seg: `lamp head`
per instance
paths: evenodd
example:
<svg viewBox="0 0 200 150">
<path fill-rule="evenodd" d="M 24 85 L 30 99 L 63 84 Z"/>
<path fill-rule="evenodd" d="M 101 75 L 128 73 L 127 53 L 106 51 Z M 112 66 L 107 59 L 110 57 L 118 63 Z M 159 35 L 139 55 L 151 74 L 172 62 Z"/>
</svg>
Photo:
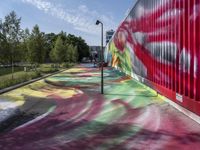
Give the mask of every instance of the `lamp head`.
<svg viewBox="0 0 200 150">
<path fill-rule="evenodd" d="M 98 19 L 96 22 L 96 25 L 99 25 L 100 23 L 100 21 Z"/>
</svg>

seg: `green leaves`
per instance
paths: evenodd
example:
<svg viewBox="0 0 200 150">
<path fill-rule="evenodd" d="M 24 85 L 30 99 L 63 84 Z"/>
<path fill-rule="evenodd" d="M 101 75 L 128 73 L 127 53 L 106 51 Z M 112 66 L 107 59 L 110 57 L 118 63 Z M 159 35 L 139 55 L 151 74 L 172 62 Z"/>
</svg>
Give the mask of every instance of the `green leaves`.
<svg viewBox="0 0 200 150">
<path fill-rule="evenodd" d="M 89 47 L 86 43 L 85 40 L 80 37 L 77 37 L 73 35 L 69 34 L 66 39 L 66 43 L 69 45 L 74 45 L 72 46 L 76 47 L 78 55 L 78 61 L 81 61 L 83 57 L 89 57 L 90 53 L 89 51 Z"/>
<path fill-rule="evenodd" d="M 13 10 L 9 15 L 5 16 L 5 17 L 4 21 L 5 20 L 2 25 L 3 33 L 3 34 L 6 38 L 9 43 L 14 44 L 19 42 L 20 37 L 20 33 L 21 27 L 20 28 L 21 18 L 18 18 L 15 12 Z"/>
<path fill-rule="evenodd" d="M 64 42 L 61 37 L 60 35 L 56 40 L 55 45 L 50 54 L 50 57 L 53 62 L 61 63 L 65 61 L 66 45 L 65 47 Z"/>
<path fill-rule="evenodd" d="M 68 62 L 72 63 L 76 63 L 77 61 L 81 61 L 83 57 L 89 57 L 90 53 L 89 52 L 89 47 L 86 43 L 85 40 L 80 37 L 75 37 L 77 36 L 70 34 L 66 35 L 68 34 L 62 30 L 59 34 L 51 33 L 46 34 L 43 32 L 41 32 L 39 26 L 35 25 L 30 34 L 29 29 L 21 29 L 21 18 L 17 16 L 15 12 L 11 11 L 2 21 L 0 18 L 0 64 L 6 64 L 6 65 L 10 64 L 14 65 L 19 62 L 27 62 L 31 64 L 39 64 L 44 62 L 48 62 L 64 63 Z"/>
<path fill-rule="evenodd" d="M 43 63 L 45 59 L 45 53 L 46 55 L 45 46 L 45 42 L 44 35 L 40 30 L 38 25 L 35 25 L 33 29 L 29 39 L 27 43 L 28 53 L 28 61 L 31 63 Z"/>
<path fill-rule="evenodd" d="M 60 63 L 64 62 L 67 63 L 67 62 L 72 63 L 76 63 L 76 62 L 81 60 L 84 57 L 88 57 L 89 55 L 89 48 L 83 39 L 70 34 L 68 35 L 67 35 L 63 32 L 61 32 L 58 36 L 57 38 L 54 46 L 50 53 L 50 57 L 53 62 Z"/>
<path fill-rule="evenodd" d="M 6 16 L 5 17 L 3 22 L 1 19 L 0 24 L 0 62 L 4 64 L 7 64 L 13 62 L 11 61 L 15 62 L 19 60 L 19 55 L 17 47 L 19 43 L 20 39 L 20 33 L 21 29 L 20 25 L 21 21 L 21 18 L 18 18 L 15 12 L 13 10 L 11 13 Z"/>
</svg>

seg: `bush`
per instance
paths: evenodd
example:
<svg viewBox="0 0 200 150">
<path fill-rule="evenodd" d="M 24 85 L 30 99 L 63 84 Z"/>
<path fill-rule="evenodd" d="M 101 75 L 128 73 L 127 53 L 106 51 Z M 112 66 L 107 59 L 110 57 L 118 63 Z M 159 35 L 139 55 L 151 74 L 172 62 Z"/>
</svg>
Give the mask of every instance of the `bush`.
<svg viewBox="0 0 200 150">
<path fill-rule="evenodd" d="M 52 64 L 41 64 L 38 71 L 42 73 L 52 73 L 58 71 L 59 71 L 59 69 L 55 67 L 52 66 Z"/>
<path fill-rule="evenodd" d="M 64 63 L 60 66 L 63 68 L 69 68 L 75 65 L 72 63 Z"/>
<path fill-rule="evenodd" d="M 39 72 L 44 73 L 52 73 L 58 71 L 58 69 L 56 68 L 41 68 L 40 67 Z"/>
<path fill-rule="evenodd" d="M 42 76 L 41 75 L 39 72 L 19 72 L 14 74 L 14 79 L 12 79 L 12 75 L 5 75 L 0 77 L 0 89 L 6 88 L 17 84 L 22 83 L 29 80 Z"/>
</svg>

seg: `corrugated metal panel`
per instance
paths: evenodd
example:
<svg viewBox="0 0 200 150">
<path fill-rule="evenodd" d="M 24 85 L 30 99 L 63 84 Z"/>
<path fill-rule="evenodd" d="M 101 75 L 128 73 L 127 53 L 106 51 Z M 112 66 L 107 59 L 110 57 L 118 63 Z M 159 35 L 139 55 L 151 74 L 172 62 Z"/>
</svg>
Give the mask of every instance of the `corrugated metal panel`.
<svg viewBox="0 0 200 150">
<path fill-rule="evenodd" d="M 146 83 L 174 101 L 200 115 L 200 51 L 199 53 L 200 45 L 200 0 L 139 0 L 126 18 L 121 24 L 109 44 L 110 51 L 118 62 L 119 66 L 129 66 L 133 70 L 130 74 L 134 73 L 146 79 Z M 130 54 L 131 63 L 122 65 L 119 63 L 127 63 L 127 61 L 122 61 L 125 52 Z"/>
</svg>

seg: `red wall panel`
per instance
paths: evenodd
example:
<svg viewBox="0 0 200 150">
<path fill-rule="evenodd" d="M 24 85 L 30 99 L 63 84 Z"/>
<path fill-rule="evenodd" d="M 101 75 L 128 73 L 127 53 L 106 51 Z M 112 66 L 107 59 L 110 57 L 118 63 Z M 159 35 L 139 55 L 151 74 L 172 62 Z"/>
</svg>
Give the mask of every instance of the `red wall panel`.
<svg viewBox="0 0 200 150">
<path fill-rule="evenodd" d="M 124 66 L 128 66 L 132 69 L 130 74 L 134 73 L 146 80 L 145 84 L 147 84 L 164 95 L 168 97 L 177 103 L 194 112 L 200 116 L 200 51 L 199 53 L 200 45 L 200 0 L 139 0 L 130 12 L 126 19 L 121 23 L 116 32 L 108 47 L 114 58 L 118 60 L 117 64 L 112 65 Z M 120 59 L 127 59 L 129 56 L 132 62 L 128 64 L 121 64 L 129 62 L 125 61 L 120 61 Z M 131 55 L 124 57 L 125 51 Z M 125 71 L 126 71 L 126 68 L 121 68 Z"/>
</svg>

